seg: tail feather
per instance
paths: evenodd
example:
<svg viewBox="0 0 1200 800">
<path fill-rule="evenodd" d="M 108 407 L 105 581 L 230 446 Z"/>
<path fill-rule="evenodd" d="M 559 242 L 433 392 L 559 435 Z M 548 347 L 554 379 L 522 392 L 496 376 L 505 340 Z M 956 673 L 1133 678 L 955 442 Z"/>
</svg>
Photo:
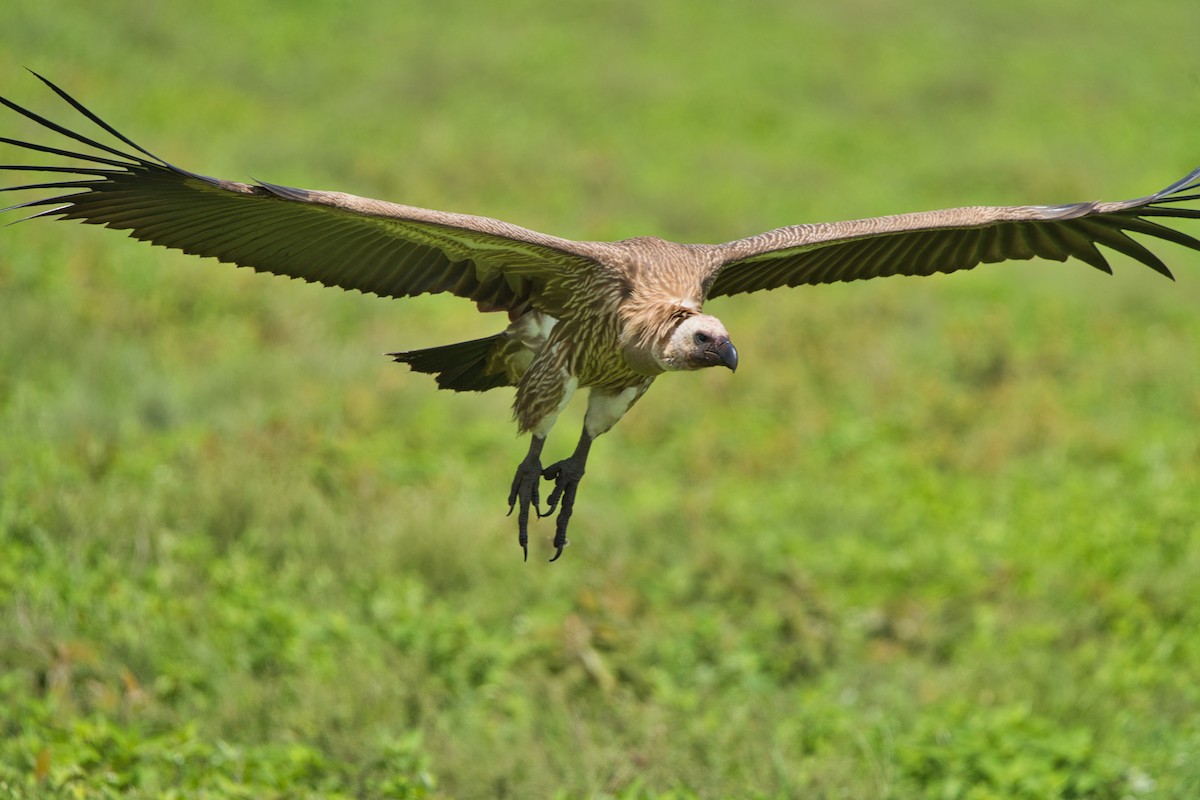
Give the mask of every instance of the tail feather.
<svg viewBox="0 0 1200 800">
<path fill-rule="evenodd" d="M 490 374 L 487 370 L 489 358 L 494 348 L 507 334 L 503 332 L 492 336 L 460 343 L 412 351 L 389 353 L 396 362 L 408 364 L 413 371 L 435 375 L 439 388 L 461 391 L 485 391 L 510 384 L 507 376 L 503 372 Z"/>
</svg>

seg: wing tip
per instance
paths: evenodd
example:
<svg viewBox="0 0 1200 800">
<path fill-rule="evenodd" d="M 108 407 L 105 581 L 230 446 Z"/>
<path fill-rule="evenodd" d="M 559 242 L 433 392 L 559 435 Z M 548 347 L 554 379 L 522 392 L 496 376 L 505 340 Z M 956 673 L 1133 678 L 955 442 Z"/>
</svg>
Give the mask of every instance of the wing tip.
<svg viewBox="0 0 1200 800">
<path fill-rule="evenodd" d="M 1173 183 L 1156 194 L 1155 199 L 1160 198 L 1197 188 L 1200 188 L 1200 167 L 1197 167 L 1184 177 Z"/>
</svg>

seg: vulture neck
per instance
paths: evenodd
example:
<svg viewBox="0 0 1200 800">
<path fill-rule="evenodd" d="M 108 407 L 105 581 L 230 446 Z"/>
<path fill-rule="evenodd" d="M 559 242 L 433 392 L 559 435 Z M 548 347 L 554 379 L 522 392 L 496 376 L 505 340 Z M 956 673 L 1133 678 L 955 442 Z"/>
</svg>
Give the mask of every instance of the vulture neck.
<svg viewBox="0 0 1200 800">
<path fill-rule="evenodd" d="M 678 326 L 686 319 L 700 313 L 700 303 L 691 300 L 672 297 L 650 302 L 636 303 L 636 296 L 627 302 L 623 310 L 625 319 L 625 331 L 622 338 L 624 359 L 631 369 L 641 375 L 656 376 L 666 371 L 663 362 L 663 353 L 668 342 Z"/>
<path fill-rule="evenodd" d="M 629 367 L 639 374 L 653 376 L 666 372 L 662 356 L 668 341 L 680 323 L 687 318 L 701 313 L 704 296 L 703 280 L 711 271 L 711 249 L 703 246 L 678 244 L 653 237 L 640 237 L 621 241 L 627 259 L 623 267 L 632 290 L 620 306 L 622 354 Z"/>
</svg>

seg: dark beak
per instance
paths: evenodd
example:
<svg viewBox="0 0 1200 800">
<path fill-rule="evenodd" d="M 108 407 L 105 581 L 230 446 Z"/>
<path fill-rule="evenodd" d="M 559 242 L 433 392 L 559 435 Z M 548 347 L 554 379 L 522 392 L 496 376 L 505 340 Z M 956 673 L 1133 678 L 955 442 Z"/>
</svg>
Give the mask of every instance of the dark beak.
<svg viewBox="0 0 1200 800">
<path fill-rule="evenodd" d="M 715 349 L 720 359 L 720 363 L 735 372 L 738 364 L 738 354 L 736 349 L 730 340 L 725 339 L 716 343 Z"/>
</svg>

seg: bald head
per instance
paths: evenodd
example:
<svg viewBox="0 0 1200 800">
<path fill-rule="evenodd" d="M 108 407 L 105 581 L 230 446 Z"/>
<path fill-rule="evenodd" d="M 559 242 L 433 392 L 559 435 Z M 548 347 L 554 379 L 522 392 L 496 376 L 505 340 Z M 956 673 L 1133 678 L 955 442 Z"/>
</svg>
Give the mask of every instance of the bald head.
<svg viewBox="0 0 1200 800">
<path fill-rule="evenodd" d="M 715 366 L 723 366 L 736 371 L 738 355 L 723 324 L 716 318 L 702 313 L 686 317 L 676 328 L 668 339 L 658 360 L 664 369 L 669 371 L 694 370 Z"/>
</svg>

